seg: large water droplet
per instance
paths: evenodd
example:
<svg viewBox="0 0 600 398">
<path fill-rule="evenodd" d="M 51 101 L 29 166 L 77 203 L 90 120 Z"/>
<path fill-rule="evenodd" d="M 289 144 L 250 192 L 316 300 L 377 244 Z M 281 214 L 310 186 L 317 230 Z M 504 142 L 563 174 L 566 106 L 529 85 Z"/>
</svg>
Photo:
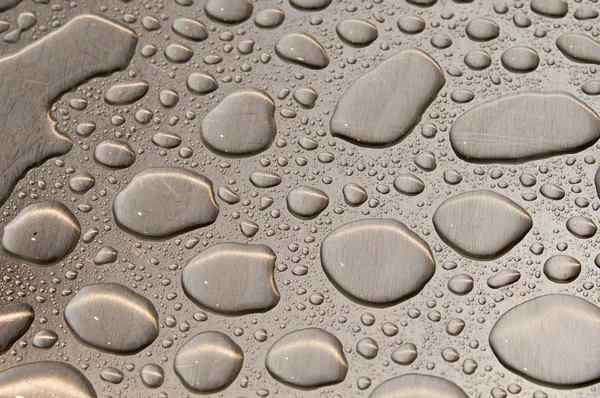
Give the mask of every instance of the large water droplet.
<svg viewBox="0 0 600 398">
<path fill-rule="evenodd" d="M 491 260 L 501 256 L 522 240 L 533 225 L 530 215 L 520 206 L 504 196 L 488 190 L 479 190 L 456 195 L 443 202 L 433 214 L 433 224 L 440 237 L 450 246 L 465 256 L 483 260 Z"/>
<path fill-rule="evenodd" d="M 555 387 L 572 388 L 600 380 L 600 364 L 597 360 L 600 356 L 600 308 L 579 297 L 563 295 L 546 295 L 525 302 L 509 310 L 495 324 L 491 332 L 489 340 L 494 353 L 505 367 L 514 372 L 531 379 L 535 382 L 551 384 Z"/>
<path fill-rule="evenodd" d="M 131 181 L 128 186 L 119 193 L 114 200 L 113 209 L 115 220 L 121 228 L 142 238 L 149 239 L 164 239 L 213 223 L 218 215 L 219 209 L 214 197 L 212 182 L 207 178 L 189 170 L 171 167 L 147 169 L 136 175 Z"/>
<path fill-rule="evenodd" d="M 194 392 L 203 393 L 217 392 L 231 384 L 236 378 L 242 368 L 244 357 L 242 350 L 233 340 L 223 333 L 210 331 L 198 334 L 183 345 L 176 354 L 174 360 L 174 371 L 186 387 Z"/>
<path fill-rule="evenodd" d="M 214 108 L 207 114 L 202 123 L 201 137 L 204 144 L 211 150 L 223 156 L 240 157 L 254 155 L 268 149 L 274 140 L 277 130 L 274 117 L 275 105 L 271 97 L 264 91 L 252 88 L 237 91 L 224 98 L 221 103 Z"/>
<path fill-rule="evenodd" d="M 453 123 L 450 133 L 450 139 L 453 150 L 463 159 L 473 162 L 520 162 L 579 151 L 589 146 L 600 137 L 600 120 L 592 109 L 570 94 L 562 92 L 537 92 L 527 91 L 515 94 L 510 94 L 477 106 L 461 116 Z M 570 131 L 567 140 L 564 131 Z"/>
<path fill-rule="evenodd" d="M 435 262 L 428 244 L 400 222 L 392 219 L 365 219 L 346 224 L 331 232 L 323 241 L 321 247 L 321 260 L 323 268 L 328 277 L 343 293 L 364 304 L 376 306 L 388 306 L 404 300 L 418 293 L 432 277 L 435 271 Z"/>
<path fill-rule="evenodd" d="M 30 205 L 25 208 L 11 221 L 5 226 L 2 241 L 3 250 L 15 257 L 37 265 L 50 265 L 59 261 L 69 254 L 76 246 L 81 233 L 80 224 L 68 208 L 62 204 L 54 201 L 48 201 Z"/>
<path fill-rule="evenodd" d="M 294 387 L 311 389 L 339 383 L 345 379 L 348 369 L 348 364 L 343 351 L 342 344 L 334 335 L 324 330 L 316 328 L 310 328 L 291 332 L 280 339 L 271 347 L 266 356 L 265 365 L 270 374 L 277 380 Z"/>
<path fill-rule="evenodd" d="M 133 354 L 146 347 L 154 341 L 158 335 L 158 315 L 152 303 L 144 297 L 122 285 L 113 283 L 102 283 L 84 286 L 69 302 L 64 309 L 64 317 L 67 324 L 75 336 L 84 343 L 97 349 L 112 353 L 125 354 Z"/>
<path fill-rule="evenodd" d="M 420 120 L 423 113 L 434 99 L 445 83 L 444 75 L 436 61 L 420 50 L 413 49 L 401 51 L 382 63 L 376 68 L 356 80 L 339 100 L 331 120 L 330 126 L 332 135 L 341 137 L 359 145 L 382 147 L 393 145 L 408 135 Z"/>
</svg>

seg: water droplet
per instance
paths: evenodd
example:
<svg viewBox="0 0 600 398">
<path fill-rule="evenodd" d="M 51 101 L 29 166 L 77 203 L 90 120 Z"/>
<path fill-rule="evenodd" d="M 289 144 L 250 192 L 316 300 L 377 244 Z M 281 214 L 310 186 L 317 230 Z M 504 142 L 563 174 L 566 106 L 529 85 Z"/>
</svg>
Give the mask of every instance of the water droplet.
<svg viewBox="0 0 600 398">
<path fill-rule="evenodd" d="M 50 397 L 73 398 L 96 398 L 97 396 L 92 385 L 81 372 L 72 366 L 65 363 L 52 361 L 44 361 L 20 365 L 7 369 L 0 373 L 0 396 L 5 397 L 28 397 L 35 398 Z"/>
<path fill-rule="evenodd" d="M 27 332 L 34 319 L 35 316 L 33 308 L 27 303 L 14 303 L 8 304 L 0 305 L 0 354 L 2 354 L 9 350 L 11 346 Z M 1 373 L 0 375 L 0 379 L 2 379 Z"/>
<path fill-rule="evenodd" d="M 54 201 L 48 201 L 30 205 L 25 208 L 11 221 L 5 226 L 2 241 L 2 247 L 5 251 L 13 256 L 37 265 L 50 265 L 59 261 L 69 254 L 76 246 L 81 233 L 80 224 L 68 208 L 62 204 Z"/>
<path fill-rule="evenodd" d="M 192 259 L 184 268 L 181 279 L 183 288 L 187 296 L 198 305 L 216 313 L 232 315 L 242 315 L 248 313 L 269 311 L 279 303 L 279 294 L 274 278 L 274 272 L 276 256 L 269 247 L 262 245 L 249 245 L 234 243 L 222 243 L 211 247 Z"/>
<path fill-rule="evenodd" d="M 329 58 L 323 46 L 313 37 L 305 33 L 291 33 L 284 36 L 275 43 L 275 51 L 279 57 L 285 61 L 313 69 L 323 69 L 330 63 Z"/>
<path fill-rule="evenodd" d="M 423 113 L 434 99 L 445 83 L 444 75 L 437 62 L 425 53 L 417 49 L 401 51 L 355 81 L 340 99 L 331 118 L 331 133 L 359 145 L 379 147 L 391 146 L 401 140 L 413 130 L 420 120 Z"/>
<path fill-rule="evenodd" d="M 437 376 L 414 374 L 407 374 L 387 380 L 379 385 L 372 393 L 370 398 L 386 398 L 390 397 L 399 398 L 428 398 L 432 397 L 441 398 L 469 398 L 467 394 L 458 386 L 452 382 Z"/>
<path fill-rule="evenodd" d="M 517 204 L 504 196 L 488 190 L 479 190 L 453 196 L 442 203 L 435 212 L 433 216 L 433 224 L 440 237 L 451 247 L 466 256 L 486 261 L 497 258 L 505 254 L 524 238 L 533 225 L 533 221 L 528 213 Z"/>
<path fill-rule="evenodd" d="M 340 341 L 332 334 L 324 330 L 316 328 L 310 328 L 292 332 L 279 339 L 270 349 L 267 353 L 265 363 L 267 370 L 276 380 L 294 387 L 311 389 L 339 383 L 345 379 L 348 369 L 348 365 Z"/>
<path fill-rule="evenodd" d="M 210 331 L 198 334 L 183 345 L 176 354 L 174 360 L 174 371 L 185 386 L 193 392 L 204 393 L 216 392 L 230 385 L 237 377 L 242 368 L 244 355 L 240 347 L 228 336 L 219 332 Z"/>
<path fill-rule="evenodd" d="M 164 239 L 178 235 L 184 232 L 212 224 L 218 216 L 219 209 L 214 197 L 212 183 L 208 178 L 188 170 L 170 167 L 147 169 L 135 176 L 127 186 L 115 198 L 113 208 L 115 219 L 119 227 L 139 237 L 146 239 Z"/>
<path fill-rule="evenodd" d="M 504 96 L 477 106 L 459 117 L 453 124 L 450 131 L 450 139 L 453 150 L 462 158 L 472 162 L 519 162 L 576 152 L 590 145 L 600 137 L 600 120 L 593 110 L 570 94 L 562 92 L 533 92 L 529 91 Z M 569 131 L 569 140 L 564 139 L 564 131 Z M 522 109 L 528 110 L 525 114 Z"/>
<path fill-rule="evenodd" d="M 600 308 L 579 297 L 563 295 L 545 295 L 525 302 L 509 310 L 498 320 L 492 329 L 489 340 L 494 353 L 505 367 L 538 383 L 546 383 L 558 388 L 572 388 L 598 381 L 600 377 L 600 366 L 597 359 L 600 354 Z M 555 325 L 550 330 L 547 325 Z"/>
<path fill-rule="evenodd" d="M 124 354 L 133 354 L 143 349 L 153 342 L 158 335 L 158 315 L 152 303 L 144 297 L 122 285 L 113 283 L 90 284 L 80 289 L 65 307 L 64 314 L 65 321 L 75 336 L 85 344 L 97 349 L 111 353 Z"/>
<path fill-rule="evenodd" d="M 214 108 L 207 114 L 202 123 L 201 137 L 204 144 L 212 151 L 224 156 L 239 157 L 254 155 L 268 149 L 274 140 L 277 132 L 274 115 L 275 105 L 272 99 L 266 92 L 256 89 L 243 89 L 228 95 Z"/>
<path fill-rule="evenodd" d="M 400 222 L 392 219 L 365 219 L 346 224 L 333 231 L 323 241 L 321 247 L 321 260 L 323 269 L 334 285 L 347 295 L 356 300 L 367 305 L 380 306 L 388 306 L 407 299 L 418 293 L 432 277 L 435 271 L 435 262 L 428 244 Z M 367 269 L 364 264 L 370 264 Z"/>
</svg>

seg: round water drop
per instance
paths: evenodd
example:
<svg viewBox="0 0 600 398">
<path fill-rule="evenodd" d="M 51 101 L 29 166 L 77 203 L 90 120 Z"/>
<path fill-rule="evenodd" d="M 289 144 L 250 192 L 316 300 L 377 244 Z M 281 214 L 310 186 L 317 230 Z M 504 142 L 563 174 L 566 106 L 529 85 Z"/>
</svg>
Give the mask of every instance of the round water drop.
<svg viewBox="0 0 600 398">
<path fill-rule="evenodd" d="M 176 374 L 185 386 L 193 392 L 202 393 L 209 393 L 218 391 L 230 385 L 237 377 L 242 368 L 244 360 L 244 354 L 240 347 L 228 336 L 220 332 L 209 331 L 200 333 L 186 342 L 176 353 L 173 367 Z"/>
<path fill-rule="evenodd" d="M 319 189 L 303 186 L 302 187 L 298 187 L 290 191 L 286 197 L 287 209 L 296 217 L 302 219 L 311 219 L 316 217 L 329 205 L 329 198 L 326 193 Z"/>
<path fill-rule="evenodd" d="M 262 11 L 257 14 L 254 20 L 255 23 L 258 27 L 266 29 L 272 29 L 277 27 L 282 24 L 285 18 L 285 14 L 282 10 L 274 8 L 275 9 L 267 9 Z"/>
<path fill-rule="evenodd" d="M 325 8 L 331 4 L 332 0 L 289 0 L 290 4 L 294 7 L 301 10 L 310 11 L 314 11 L 321 10 Z"/>
<path fill-rule="evenodd" d="M 95 178 L 88 173 L 83 173 L 81 174 L 77 174 L 69 179 L 69 188 L 75 193 L 79 194 L 83 194 L 92 188 L 95 184 Z"/>
<path fill-rule="evenodd" d="M 122 285 L 113 283 L 102 283 L 84 286 L 69 302 L 64 311 L 64 317 L 67 324 L 75 336 L 84 343 L 97 349 L 111 353 L 130 354 L 137 352 L 151 344 L 158 335 L 158 315 L 152 303 L 146 298 Z M 130 332 L 135 329 L 135 333 Z"/>
<path fill-rule="evenodd" d="M 421 179 L 416 176 L 412 174 L 403 174 L 398 176 L 394 179 L 393 184 L 394 188 L 400 193 L 405 195 L 412 196 L 417 195 L 423 192 L 425 188 L 425 184 Z"/>
<path fill-rule="evenodd" d="M 273 378 L 290 386 L 308 389 L 312 389 L 342 382 L 345 378 L 348 371 L 348 363 L 345 357 L 341 342 L 332 334 L 324 330 L 315 328 L 292 331 L 277 341 L 267 353 L 265 363 L 266 368 Z M 316 362 L 320 366 L 313 366 Z"/>
<path fill-rule="evenodd" d="M 40 331 L 35 334 L 33 338 L 32 345 L 37 348 L 44 349 L 48 349 L 53 347 L 58 340 L 58 335 L 53 331 L 45 329 Z"/>
<path fill-rule="evenodd" d="M 253 5 L 251 0 L 208 0 L 203 8 L 208 17 L 218 22 L 225 24 L 238 24 L 250 18 L 253 11 Z"/>
<path fill-rule="evenodd" d="M 569 232 L 570 232 L 575 236 L 581 239 L 588 239 L 594 236 L 597 231 L 597 227 L 595 223 L 590 219 L 586 217 L 580 216 L 575 216 L 568 219 L 566 225 Z"/>
<path fill-rule="evenodd" d="M 191 59 L 194 54 L 192 49 L 182 44 L 172 43 L 167 46 L 164 53 L 166 58 L 170 61 L 174 63 L 183 63 L 187 62 Z"/>
<path fill-rule="evenodd" d="M 379 347 L 375 340 L 369 337 L 367 337 L 362 339 L 358 342 L 356 346 L 356 350 L 360 355 L 366 359 L 373 359 L 378 355 Z"/>
<path fill-rule="evenodd" d="M 378 35 L 377 29 L 374 25 L 367 21 L 358 19 L 350 19 L 340 22 L 336 27 L 336 31 L 341 39 L 347 44 L 358 47 L 362 47 L 367 46 L 377 39 Z"/>
<path fill-rule="evenodd" d="M 412 343 L 405 343 L 394 351 L 392 352 L 391 356 L 392 362 L 402 365 L 409 365 L 414 362 L 417 358 L 418 354 L 417 347 Z"/>
<path fill-rule="evenodd" d="M 534 71 L 538 67 L 540 60 L 538 53 L 533 48 L 525 46 L 516 46 L 511 48 L 510 48 L 503 53 L 501 57 L 501 61 L 504 67 L 508 70 L 515 73 L 526 73 Z"/>
<path fill-rule="evenodd" d="M 473 50 L 466 54 L 464 58 L 465 65 L 471 69 L 476 71 L 483 70 L 487 68 L 492 64 L 492 60 L 490 55 L 486 51 L 482 50 Z"/>
<path fill-rule="evenodd" d="M 157 388 L 161 386 L 164 382 L 165 375 L 162 367 L 156 364 L 147 364 L 142 368 L 140 373 L 141 379 L 144 385 L 149 388 Z"/>
<path fill-rule="evenodd" d="M 549 258 L 544 264 L 543 271 L 547 278 L 556 283 L 568 283 L 574 281 L 579 275 L 582 269 L 581 264 L 577 259 L 567 255 L 556 255 Z"/>
<path fill-rule="evenodd" d="M 563 198 L 566 194 L 564 190 L 564 189 L 557 185 L 552 183 L 544 183 L 540 188 L 540 193 L 545 197 L 549 199 L 555 200 L 559 200 Z"/>
<path fill-rule="evenodd" d="M 120 384 L 124 379 L 124 374 L 118 369 L 111 367 L 103 369 L 100 373 L 100 378 L 104 381 L 114 384 Z"/>
<path fill-rule="evenodd" d="M 368 195 L 366 191 L 363 187 L 359 185 L 354 183 L 350 183 L 345 185 L 342 190 L 345 202 L 350 206 L 357 207 L 361 205 L 367 201 Z"/>
<path fill-rule="evenodd" d="M 530 4 L 531 10 L 536 13 L 548 17 L 557 18 L 561 18 L 568 14 L 568 2 L 565 0 L 532 0 Z"/>
<path fill-rule="evenodd" d="M 478 41 L 487 41 L 492 40 L 498 37 L 500 32 L 500 28 L 497 23 L 487 18 L 473 18 L 467 25 L 465 31 L 467 35 L 471 40 Z"/>
<path fill-rule="evenodd" d="M 103 141 L 97 145 L 94 151 L 94 160 L 101 165 L 111 169 L 121 169 L 130 167 L 136 161 L 136 156 L 131 147 L 126 142 L 110 139 Z"/>
<path fill-rule="evenodd" d="M 461 274 L 453 277 L 448 281 L 447 286 L 450 291 L 454 294 L 461 296 L 469 293 L 473 290 L 474 284 L 474 279 L 469 275 L 465 274 Z"/>
<path fill-rule="evenodd" d="M 188 75 L 186 82 L 187 87 L 192 93 L 201 95 L 205 95 L 210 93 L 214 91 L 218 88 L 218 84 L 215 78 L 210 74 L 206 72 L 195 72 Z"/>
<path fill-rule="evenodd" d="M 421 17 L 415 16 L 403 16 L 398 20 L 397 25 L 400 30 L 401 31 L 406 34 L 416 34 L 420 33 L 425 29 L 426 25 L 425 21 Z"/>
<path fill-rule="evenodd" d="M 27 206 L 11 221 L 5 226 L 1 244 L 4 251 L 15 257 L 37 265 L 50 265 L 57 262 L 67 256 L 76 246 L 81 233 L 81 229 L 78 221 L 68 208 L 62 204 L 54 201 L 47 201 Z"/>
</svg>

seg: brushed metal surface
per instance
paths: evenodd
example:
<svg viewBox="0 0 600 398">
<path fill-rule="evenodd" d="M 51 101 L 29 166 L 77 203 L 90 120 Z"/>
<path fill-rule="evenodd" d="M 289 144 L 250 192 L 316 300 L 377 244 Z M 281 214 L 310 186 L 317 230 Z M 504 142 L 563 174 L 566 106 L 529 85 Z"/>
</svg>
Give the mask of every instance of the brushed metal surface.
<svg viewBox="0 0 600 398">
<path fill-rule="evenodd" d="M 0 397 L 298 397 L 597 398 L 600 385 L 600 257 L 598 245 L 600 103 L 598 1 L 591 0 L 0 0 Z"/>
</svg>

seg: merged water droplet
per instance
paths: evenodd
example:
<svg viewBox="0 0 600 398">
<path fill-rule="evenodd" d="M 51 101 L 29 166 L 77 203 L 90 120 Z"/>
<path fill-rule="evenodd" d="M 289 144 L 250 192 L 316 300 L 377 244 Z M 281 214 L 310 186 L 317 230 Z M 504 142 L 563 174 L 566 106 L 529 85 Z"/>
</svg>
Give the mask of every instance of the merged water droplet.
<svg viewBox="0 0 600 398">
<path fill-rule="evenodd" d="M 138 352 L 152 343 L 158 335 L 158 315 L 154 306 L 148 299 L 122 285 L 114 283 L 101 283 L 84 286 L 69 302 L 64 309 L 64 317 L 67 324 L 75 336 L 82 342 L 94 348 L 111 353 L 122 354 L 132 354 Z"/>
<path fill-rule="evenodd" d="M 56 31 L 29 45 L 19 52 L 0 59 L 0 68 L 4 77 L 0 82 L 0 91 L 4 93 L 0 102 L 0 119 L 3 123 L 0 133 L 0 141 L 4 143 L 2 155 L 0 159 L 0 205 L 5 202 L 18 180 L 32 167 L 42 163 L 49 158 L 67 153 L 72 148 L 72 141 L 56 130 L 56 123 L 50 116 L 49 110 L 53 102 L 63 93 L 95 76 L 108 74 L 126 68 L 132 56 L 137 42 L 137 37 L 133 31 L 100 16 L 82 15 L 75 18 Z"/>
<path fill-rule="evenodd" d="M 489 339 L 492 350 L 503 365 L 512 371 L 528 378 L 537 383 L 549 384 L 556 388 L 573 388 L 600 380 L 600 365 L 597 360 L 600 355 L 600 308 L 579 297 L 564 295 L 545 295 L 525 302 L 509 310 L 498 320 L 492 329 Z M 550 329 L 547 325 L 554 325 Z"/>
<path fill-rule="evenodd" d="M 183 288 L 187 296 L 198 305 L 216 313 L 232 315 L 240 315 L 248 313 L 267 311 L 276 306 L 279 301 L 279 294 L 274 278 L 274 271 L 276 255 L 269 247 L 262 245 L 250 245 L 235 243 L 221 243 L 211 247 L 192 259 L 183 270 L 181 278 Z"/>
<path fill-rule="evenodd" d="M 378 306 L 389 306 L 409 298 L 418 293 L 432 277 L 435 271 L 435 262 L 428 244 L 399 221 L 391 219 L 366 219 L 348 223 L 331 232 L 321 243 L 321 261 L 323 269 L 333 284 L 349 297 L 367 305 Z"/>
<path fill-rule="evenodd" d="M 192 171 L 184 169 L 171 167 L 147 169 L 135 176 L 127 186 L 115 198 L 113 205 L 115 220 L 120 227 L 128 232 L 145 239 L 166 239 L 197 228 L 212 224 L 218 216 L 219 209 L 214 197 L 212 182 L 207 178 Z"/>
<path fill-rule="evenodd" d="M 457 155 L 469 162 L 520 162 L 579 151 L 589 146 L 600 138 L 600 120 L 595 112 L 584 103 L 570 94 L 563 92 L 539 92 L 528 91 L 519 93 L 506 95 L 477 106 L 460 116 L 453 124 L 450 131 L 450 142 Z M 568 140 L 564 135 L 564 131 L 569 131 Z"/>
<path fill-rule="evenodd" d="M 25 208 L 11 221 L 5 226 L 1 244 L 4 251 L 15 257 L 37 265 L 51 265 L 66 257 L 77 245 L 81 232 L 80 226 L 76 218 L 67 207 L 60 203 L 53 201 L 47 201 L 30 205 Z"/>
<path fill-rule="evenodd" d="M 408 135 L 420 120 L 423 113 L 434 99 L 445 83 L 444 75 L 436 61 L 421 50 L 412 49 L 401 51 L 355 81 L 337 103 L 330 125 L 332 135 L 346 139 L 358 145 L 381 147 L 393 145 Z"/>
<path fill-rule="evenodd" d="M 344 380 L 348 371 L 348 363 L 343 352 L 342 344 L 334 335 L 324 330 L 316 328 L 309 328 L 292 332 L 284 336 L 275 343 L 267 353 L 265 361 L 266 368 L 273 378 L 281 382 L 296 388 L 312 389 L 339 383 Z"/>
<path fill-rule="evenodd" d="M 456 195 L 443 202 L 434 213 L 432 220 L 436 230 L 442 240 L 454 249 L 465 256 L 487 261 L 497 258 L 505 254 L 524 238 L 533 225 L 532 217 L 519 205 L 502 195 L 489 190 L 478 190 Z"/>
</svg>

